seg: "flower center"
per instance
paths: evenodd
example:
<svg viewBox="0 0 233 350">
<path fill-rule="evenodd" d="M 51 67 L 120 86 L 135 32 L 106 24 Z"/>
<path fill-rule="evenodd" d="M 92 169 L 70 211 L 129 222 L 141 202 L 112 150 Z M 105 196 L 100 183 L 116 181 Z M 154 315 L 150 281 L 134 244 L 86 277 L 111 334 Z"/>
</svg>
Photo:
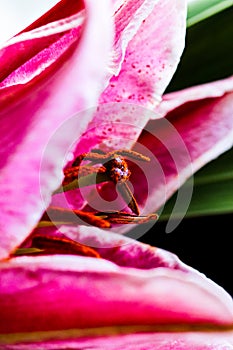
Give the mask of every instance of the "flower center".
<svg viewBox="0 0 233 350">
<path fill-rule="evenodd" d="M 71 166 L 64 170 L 64 179 L 62 185 L 53 194 L 70 191 L 85 186 L 95 185 L 102 182 L 112 182 L 118 185 L 118 190 L 129 209 L 137 216 L 140 214 L 138 204 L 127 183 L 131 174 L 126 161 L 125 157 L 134 160 L 148 162 L 149 158 L 135 151 L 123 149 L 106 153 L 98 149 L 94 149 L 89 153 L 85 153 L 78 156 L 73 162 Z M 98 227 L 101 227 L 96 223 Z"/>
<path fill-rule="evenodd" d="M 100 212 L 87 211 L 50 206 L 43 215 L 37 227 L 32 234 L 30 240 L 30 248 L 25 248 L 21 247 L 14 252 L 13 256 L 20 255 L 43 254 L 74 254 L 94 257 L 99 258 L 99 253 L 94 249 L 63 236 L 55 235 L 49 235 L 45 233 L 37 232 L 38 228 L 58 227 L 62 225 L 68 225 L 72 226 L 81 225 L 89 225 L 98 227 L 104 229 L 109 228 L 113 225 L 132 224 L 142 224 L 152 220 L 157 220 L 158 214 L 152 214 L 145 216 L 140 216 L 138 204 L 127 183 L 131 174 L 126 161 L 124 157 L 148 162 L 150 159 L 139 153 L 129 150 L 121 150 L 105 153 L 100 150 L 93 150 L 92 152 L 79 155 L 74 161 L 71 167 L 64 170 L 64 179 L 62 185 L 54 193 L 54 195 L 63 192 L 74 190 L 81 187 L 93 185 L 104 182 L 112 182 L 117 185 L 118 190 L 129 209 L 132 211 L 132 214 L 122 211 Z M 83 160 L 86 163 L 82 164 Z"/>
</svg>

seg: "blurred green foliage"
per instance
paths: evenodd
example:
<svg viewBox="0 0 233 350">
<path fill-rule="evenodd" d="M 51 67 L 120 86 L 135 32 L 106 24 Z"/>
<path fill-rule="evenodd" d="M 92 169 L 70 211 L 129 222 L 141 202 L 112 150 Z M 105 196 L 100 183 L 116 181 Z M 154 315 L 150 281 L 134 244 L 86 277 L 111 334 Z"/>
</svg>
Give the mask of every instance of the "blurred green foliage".
<svg viewBox="0 0 233 350">
<path fill-rule="evenodd" d="M 188 7 L 187 26 L 189 27 L 199 22 L 232 6 L 233 4 L 233 0 L 197 0 L 192 2 L 191 2 Z"/>
</svg>

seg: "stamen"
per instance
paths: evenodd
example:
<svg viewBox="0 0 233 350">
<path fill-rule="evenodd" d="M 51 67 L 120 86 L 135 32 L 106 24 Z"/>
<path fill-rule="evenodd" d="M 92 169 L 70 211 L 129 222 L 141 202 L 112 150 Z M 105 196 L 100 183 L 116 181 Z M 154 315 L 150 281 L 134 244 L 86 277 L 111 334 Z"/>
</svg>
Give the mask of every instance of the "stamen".
<svg viewBox="0 0 233 350">
<path fill-rule="evenodd" d="M 80 224 L 78 225 L 83 225 L 88 224 L 100 228 L 104 229 L 105 228 L 110 228 L 110 225 L 111 226 L 109 222 L 100 218 L 93 213 L 89 212 L 85 212 L 81 210 L 70 209 L 66 209 L 58 207 L 54 207 L 50 206 L 47 210 L 42 217 L 41 221 L 39 222 L 38 227 L 43 227 L 48 226 L 56 226 L 56 223 L 75 225 Z M 41 223 L 43 224 L 40 226 L 40 222 Z M 46 226 L 46 222 L 48 223 Z"/>
<path fill-rule="evenodd" d="M 146 216 L 138 216 L 132 215 L 128 213 L 124 212 L 103 212 L 96 214 L 99 216 L 106 220 L 107 220 L 111 223 L 118 224 L 142 224 L 146 223 L 150 221 L 155 221 L 158 219 L 158 215 L 155 213 L 150 214 Z"/>
<path fill-rule="evenodd" d="M 83 160 L 97 161 L 101 160 L 106 159 L 106 155 L 101 153 L 101 152 L 95 150 L 95 151 L 89 153 L 85 153 L 81 155 L 78 156 L 72 164 L 72 167 L 77 166 L 79 166 Z"/>
<path fill-rule="evenodd" d="M 143 223 L 149 220 L 157 220 L 157 214 L 152 214 L 145 217 L 139 217 L 140 212 L 136 199 L 128 186 L 127 182 L 131 174 L 126 161 L 123 157 L 127 157 L 133 159 L 147 162 L 151 160 L 149 158 L 135 151 L 122 149 L 106 153 L 98 149 L 94 149 L 89 153 L 85 153 L 78 156 L 74 161 L 71 167 L 64 171 L 64 175 L 65 175 L 63 183 L 54 193 L 54 194 L 73 190 L 81 187 L 99 184 L 104 182 L 111 181 L 117 184 L 117 189 L 120 194 L 127 205 L 136 216 L 123 215 L 122 212 L 118 212 L 114 217 L 111 214 L 111 219 L 99 216 L 99 213 L 90 213 L 79 210 L 73 210 L 49 207 L 48 218 L 43 218 L 39 224 L 40 227 L 55 225 L 66 225 L 83 224 L 85 223 L 102 228 L 110 228 L 110 222 L 119 223 Z M 74 221 L 74 214 L 78 216 L 81 222 Z M 90 161 L 88 165 L 81 165 L 83 160 Z M 102 167 L 97 165 L 102 163 Z M 52 214 L 52 221 L 50 218 Z"/>
<path fill-rule="evenodd" d="M 125 157 L 125 156 L 129 158 L 141 161 L 144 161 L 149 162 L 150 160 L 150 158 L 143 155 L 142 154 L 131 150 L 122 149 L 120 150 L 119 150 L 111 152 L 112 155 L 117 154 L 122 156 Z"/>
<path fill-rule="evenodd" d="M 65 177 L 62 184 L 64 186 L 79 178 L 88 176 L 88 175 L 100 173 L 104 173 L 106 172 L 106 168 L 102 166 L 103 167 L 93 167 L 87 166 L 83 165 L 85 166 L 79 166 L 71 167 L 65 170 L 64 171 L 64 175 Z"/>
<path fill-rule="evenodd" d="M 37 253 L 40 254 L 67 254 L 87 256 L 91 257 L 100 258 L 100 256 L 98 252 L 94 249 L 65 237 L 60 237 L 52 236 L 44 234 L 37 234 L 32 237 L 32 248 L 34 248 L 42 250 L 42 252 Z"/>
<path fill-rule="evenodd" d="M 38 255 L 59 254 L 66 254 L 86 256 L 100 258 L 100 255 L 95 249 L 75 241 L 64 236 L 60 237 L 46 234 L 40 234 L 38 233 L 31 236 L 31 246 L 27 248 L 17 248 L 11 255 L 11 257 L 30 255 Z"/>
<path fill-rule="evenodd" d="M 107 172 L 97 172 L 97 174 L 94 170 L 93 172 L 86 176 L 79 177 L 77 178 L 65 185 L 62 185 L 53 192 L 53 194 L 58 194 L 64 192 L 66 192 L 80 188 L 105 182 L 109 181 L 109 176 L 105 173 Z"/>
<path fill-rule="evenodd" d="M 75 160 L 72 165 L 72 167 L 77 166 L 79 166 L 84 159 L 86 160 L 95 161 L 110 160 L 120 155 L 121 156 L 127 156 L 127 157 L 141 161 L 150 161 L 150 158 L 143 155 L 137 152 L 130 150 L 122 149 L 105 153 L 102 151 L 97 149 L 93 149 L 90 153 L 85 153 L 81 155 L 78 156 Z"/>
<path fill-rule="evenodd" d="M 134 214 L 139 215 L 140 213 L 138 205 L 136 200 L 129 187 L 126 182 L 122 183 L 117 186 L 117 189 L 120 193 L 123 199 L 127 205 L 132 211 Z"/>
<path fill-rule="evenodd" d="M 71 225 L 73 226 L 78 224 L 83 225 L 87 224 L 98 227 L 102 229 L 111 227 L 111 223 L 120 224 L 142 224 L 152 220 L 158 220 L 158 215 L 153 213 L 146 216 L 133 215 L 125 212 L 115 211 L 117 212 L 100 212 L 94 213 L 86 212 L 79 210 L 75 210 L 65 209 L 57 207 L 49 207 L 39 223 L 38 222 L 37 228 L 48 227 L 62 225 Z"/>
</svg>

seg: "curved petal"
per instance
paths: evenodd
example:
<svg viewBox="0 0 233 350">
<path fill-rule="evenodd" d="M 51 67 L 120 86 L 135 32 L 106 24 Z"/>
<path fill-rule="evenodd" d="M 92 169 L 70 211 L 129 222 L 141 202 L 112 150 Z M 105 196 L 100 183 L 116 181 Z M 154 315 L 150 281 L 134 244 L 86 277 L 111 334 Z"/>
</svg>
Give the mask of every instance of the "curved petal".
<svg viewBox="0 0 233 350">
<path fill-rule="evenodd" d="M 155 111 L 154 118 L 159 118 L 164 117 L 170 112 L 183 105 L 187 103 L 194 103 L 194 102 L 210 98 L 221 97 L 227 93 L 232 92 L 233 88 L 233 75 L 231 77 L 221 80 L 192 87 L 182 90 L 167 94 L 164 95 L 161 103 L 157 106 Z"/>
<path fill-rule="evenodd" d="M 135 0 L 137 1 L 130 0 L 118 2 L 114 3 L 115 17 L 115 41 L 113 58 L 116 66 L 114 70 L 116 76 L 120 73 L 125 56 L 128 44 L 132 39 L 138 31 L 143 22 L 148 17 L 155 7 L 159 0 Z"/>
<path fill-rule="evenodd" d="M 174 0 L 156 1 L 137 1 L 136 4 L 142 3 L 142 8 L 138 8 L 138 11 L 131 16 L 131 22 L 126 24 L 129 17 L 127 10 L 132 1 L 128 1 L 119 11 L 116 15 L 116 37 L 119 38 L 116 47 L 121 45 L 123 51 L 117 52 L 117 57 L 122 61 L 119 74 L 112 77 L 108 86 L 100 97 L 98 110 L 95 117 L 89 125 L 88 130 L 78 142 L 76 154 L 87 152 L 92 148 L 98 148 L 100 144 L 104 148 L 109 149 L 130 148 L 137 138 L 150 117 L 146 110 L 142 113 L 138 113 L 136 106 L 141 106 L 152 109 L 160 102 L 163 93 L 174 73 L 178 64 L 184 47 L 184 43 L 186 26 L 186 1 Z M 128 40 L 128 33 L 133 34 L 139 23 L 139 14 L 142 22 L 137 32 L 129 43 L 125 52 L 126 42 L 124 41 Z M 117 33 L 121 29 L 121 36 Z M 114 140 L 110 140 L 112 133 Z M 135 5 L 130 9 L 133 12 Z"/>
<path fill-rule="evenodd" d="M 1 178 L 2 195 L 1 200 L 1 232 L 5 232 L 1 240 L 0 256 L 4 257 L 27 236 L 40 217 L 44 209 L 48 205 L 52 191 L 56 189 L 61 181 L 62 176 L 61 171 L 66 150 L 70 144 L 69 137 L 76 135 L 81 135 L 93 114 L 85 113 L 80 120 L 75 119 L 61 132 L 54 137 L 52 147 L 46 152 L 46 159 L 42 165 L 44 150 L 57 127 L 77 111 L 85 110 L 96 103 L 106 75 L 106 69 L 112 36 L 111 10 L 107 0 L 99 5 L 87 0 L 87 17 L 86 24 L 78 43 L 76 42 L 65 57 L 65 62 L 59 69 L 56 65 L 56 74 L 50 74 L 44 77 L 41 81 L 28 91 L 24 98 L 16 100 L 14 105 L 4 110 L 1 115 L 1 131 L 3 136 L 1 152 L 2 171 Z M 95 35 L 95 41 L 93 41 L 93 31 Z M 41 191 L 45 195 L 42 200 Z M 17 176 L 14 175 L 17 168 Z"/>
<path fill-rule="evenodd" d="M 1 310 L 0 331 L 2 336 L 8 334 L 9 338 L 15 333 L 20 334 L 28 332 L 49 331 L 90 328 L 97 327 L 128 326 L 148 326 L 161 327 L 160 330 L 172 329 L 176 326 L 183 330 L 192 330 L 195 326 L 201 330 L 226 330 L 233 325 L 233 301 L 225 291 L 203 276 L 193 270 L 183 272 L 182 270 L 163 267 L 141 270 L 133 268 L 120 267 L 107 260 L 76 256 L 71 256 L 53 255 L 55 256 L 27 257 L 14 258 L 1 264 L 0 302 Z M 167 257 L 169 262 L 169 252 L 163 256 Z M 190 299 L 196 301 L 191 303 Z"/>
<path fill-rule="evenodd" d="M 168 95 L 164 96 L 164 102 L 157 108 L 161 116 L 166 115 L 166 119 L 150 121 L 146 128 L 151 135 L 144 133 L 139 137 L 139 142 L 143 143 L 153 154 L 163 169 L 162 173 L 154 172 L 154 181 L 152 177 L 150 184 L 150 191 L 149 198 L 151 208 L 158 209 L 187 179 L 190 176 L 204 165 L 232 147 L 233 143 L 233 125 L 232 120 L 233 106 L 232 77 L 230 79 L 203 85 Z M 140 184 L 140 188 L 141 194 L 147 187 L 146 183 L 140 182 L 140 175 L 138 175 L 137 180 Z M 151 171 L 146 163 L 144 170 L 148 175 Z M 169 131 L 170 126 L 177 132 L 173 135 Z M 166 183 L 166 193 L 163 191 Z"/>
<path fill-rule="evenodd" d="M 85 229 L 81 234 L 78 228 L 66 228 L 64 232 L 82 243 L 97 243 L 103 247 L 98 250 L 105 259 L 99 259 L 76 256 L 62 256 L 26 257 L 14 258 L 1 263 L 0 286 L 0 305 L 1 309 L 0 330 L 0 343 L 5 349 L 56 348 L 81 348 L 92 347 L 102 349 L 104 344 L 111 349 L 110 341 L 115 341 L 113 349 L 132 347 L 136 349 L 149 348 L 157 345 L 166 350 L 168 345 L 178 349 L 188 349 L 193 346 L 198 349 L 217 349 L 221 346 L 231 346 L 233 341 L 233 332 L 228 331 L 233 328 L 233 302 L 229 295 L 221 288 L 196 271 L 183 264 L 177 257 L 170 253 L 118 235 L 109 236 L 96 230 L 95 234 L 89 235 Z"/>
<path fill-rule="evenodd" d="M 146 5 L 143 13 L 146 15 L 137 33 L 129 43 L 118 76 L 112 78 L 108 87 L 102 95 L 100 101 L 103 102 L 124 102 L 140 104 L 152 108 L 160 102 L 161 96 L 173 75 L 179 62 L 184 47 L 184 43 L 186 27 L 186 1 L 173 1 L 169 0 L 161 1 L 157 1 L 152 1 L 153 7 Z M 124 48 L 124 39 L 121 42 Z M 135 17 L 137 21 L 138 13 Z M 132 21 L 136 21 L 133 16 Z M 151 11 L 148 11 L 148 6 Z M 128 28 L 126 26 L 126 33 Z"/>
<path fill-rule="evenodd" d="M 79 19 L 84 8 L 83 2 L 75 1 L 67 7 L 67 0 L 62 0 L 58 4 L 27 28 L 9 40 L 1 47 L 0 54 L 1 60 L 0 65 L 1 69 L 0 78 L 2 82 L 1 85 L 1 99 L 6 98 L 7 93 L 10 94 L 12 84 L 16 85 L 19 84 L 22 91 L 22 87 L 23 82 L 31 80 L 33 76 L 38 75 L 48 66 L 50 65 L 53 57 L 60 56 L 73 42 L 79 38 L 79 34 L 74 31 L 73 36 L 67 36 L 66 40 L 59 44 L 59 39 L 70 30 L 78 27 L 83 24 Z M 42 65 L 40 71 L 37 66 L 31 65 L 29 73 L 24 65 L 24 70 L 18 68 L 21 66 L 34 57 L 34 63 L 38 60 L 42 54 L 38 54 L 43 50 L 43 57 L 44 66 Z M 56 42 L 57 42 L 56 49 L 59 52 L 54 52 L 53 46 L 49 46 Z M 64 42 L 65 42 L 67 47 L 63 48 Z M 48 58 L 45 56 L 48 51 L 49 53 Z M 8 77 L 6 82 L 3 80 Z M 14 71 L 18 69 L 17 74 Z"/>
<path fill-rule="evenodd" d="M 101 257 L 123 267 L 133 267 L 139 269 L 151 269 L 161 267 L 165 267 L 173 270 L 179 270 L 185 273 L 193 271 L 193 269 L 181 262 L 176 255 L 170 253 L 156 247 L 141 243 L 131 238 L 104 230 L 104 231 L 100 229 L 91 227 L 91 231 L 88 227 L 77 226 L 79 227 L 63 226 L 56 230 L 53 228 L 37 228 L 34 232 L 34 234 L 43 234 L 55 236 L 59 236 L 63 235 L 68 238 L 84 245 L 92 247 L 99 253 Z M 25 245 L 29 247 L 30 243 Z"/>
</svg>

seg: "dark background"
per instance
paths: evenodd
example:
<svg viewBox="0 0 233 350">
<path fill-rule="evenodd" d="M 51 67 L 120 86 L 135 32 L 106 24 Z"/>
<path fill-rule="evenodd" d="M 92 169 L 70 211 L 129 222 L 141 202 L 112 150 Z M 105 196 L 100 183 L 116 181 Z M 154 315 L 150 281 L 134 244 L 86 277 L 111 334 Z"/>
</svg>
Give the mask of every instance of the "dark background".
<svg viewBox="0 0 233 350">
<path fill-rule="evenodd" d="M 138 240 L 170 251 L 176 254 L 182 261 L 203 273 L 208 277 L 221 286 L 233 297 L 233 287 L 232 283 L 233 273 L 233 252 L 232 233 L 233 213 L 226 215 L 220 215 L 205 217 L 201 217 L 189 219 L 184 219 L 174 231 L 169 234 L 165 233 L 166 222 L 157 222 L 152 229 Z"/>
</svg>

